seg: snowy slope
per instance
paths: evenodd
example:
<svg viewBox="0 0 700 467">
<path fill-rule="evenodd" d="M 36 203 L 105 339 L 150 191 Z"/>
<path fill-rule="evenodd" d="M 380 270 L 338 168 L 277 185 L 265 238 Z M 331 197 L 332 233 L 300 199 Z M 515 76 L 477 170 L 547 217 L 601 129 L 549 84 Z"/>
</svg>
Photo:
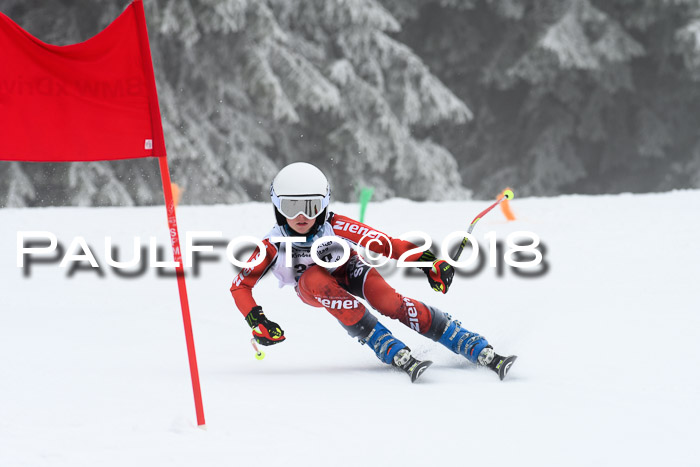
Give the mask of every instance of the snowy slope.
<svg viewBox="0 0 700 467">
<path fill-rule="evenodd" d="M 485 248 L 484 233 L 495 230 L 499 239 L 516 230 L 534 230 L 546 246 L 547 273 L 539 278 L 521 278 L 506 267 L 501 278 L 488 266 L 472 277 L 459 276 L 446 296 L 431 291 L 424 277 L 390 273 L 388 281 L 405 295 L 428 302 L 460 318 L 468 329 L 483 333 L 499 351 L 521 356 L 505 382 L 390 320 L 382 320 L 420 356 L 436 362 L 414 386 L 405 375 L 379 363 L 373 353 L 350 338 L 327 312 L 302 305 L 290 288 L 278 289 L 274 277 L 265 278 L 254 291 L 270 318 L 282 324 L 288 341 L 266 350 L 267 359 L 256 362 L 249 342 L 250 332 L 228 292 L 234 269 L 223 259 L 203 264 L 200 276 L 188 282 L 208 430 L 197 429 L 175 280 L 158 277 L 152 269 L 137 279 L 119 278 L 104 263 L 104 236 L 110 235 L 128 257 L 134 236 L 158 235 L 159 245 L 167 245 L 164 208 L 0 210 L 0 466 L 304 465 L 655 465 L 698 465 L 693 446 L 698 432 L 700 381 L 700 300 L 697 289 L 700 190 L 649 195 L 583 196 L 514 200 L 513 208 L 519 220 L 508 223 L 496 210 L 480 221 L 475 233 Z M 390 234 L 424 229 L 438 242 L 451 231 L 465 228 L 488 201 L 421 203 L 395 200 L 369 206 L 366 222 Z M 15 266 L 17 230 L 52 230 L 65 247 L 76 236 L 85 236 L 105 274 L 82 270 L 71 278 L 55 263 L 34 266 L 28 278 Z M 254 203 L 236 206 L 182 207 L 178 212 L 181 231 L 220 230 L 227 240 L 240 235 L 263 236 L 272 225 L 270 206 Z M 357 206 L 335 204 L 333 210 L 356 217 Z"/>
</svg>

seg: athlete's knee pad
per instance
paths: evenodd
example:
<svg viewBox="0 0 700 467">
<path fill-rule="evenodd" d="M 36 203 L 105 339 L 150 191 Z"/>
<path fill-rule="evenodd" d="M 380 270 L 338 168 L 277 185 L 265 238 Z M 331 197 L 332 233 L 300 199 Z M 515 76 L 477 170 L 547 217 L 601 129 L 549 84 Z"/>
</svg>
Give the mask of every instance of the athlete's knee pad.
<svg viewBox="0 0 700 467">
<path fill-rule="evenodd" d="M 373 315 L 365 308 L 365 312 L 361 319 L 356 323 L 352 325 L 347 325 L 339 321 L 351 337 L 355 337 L 361 340 L 363 340 L 367 338 L 375 327 L 378 322 L 377 318 Z"/>
<path fill-rule="evenodd" d="M 431 324 L 428 330 L 423 334 L 427 337 L 437 342 L 442 337 L 448 326 L 450 320 L 449 315 L 434 307 L 424 304 L 431 314 Z"/>
</svg>

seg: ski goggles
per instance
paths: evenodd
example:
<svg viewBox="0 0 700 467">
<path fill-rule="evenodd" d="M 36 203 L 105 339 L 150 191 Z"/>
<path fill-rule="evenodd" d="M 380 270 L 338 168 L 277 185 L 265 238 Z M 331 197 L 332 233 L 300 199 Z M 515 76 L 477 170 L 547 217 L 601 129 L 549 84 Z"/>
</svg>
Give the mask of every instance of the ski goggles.
<svg viewBox="0 0 700 467">
<path fill-rule="evenodd" d="M 320 196 L 286 197 L 288 196 L 278 197 L 273 192 L 273 202 L 280 213 L 288 219 L 292 219 L 302 214 L 309 219 L 314 219 L 320 215 L 329 204 L 329 196 Z"/>
</svg>

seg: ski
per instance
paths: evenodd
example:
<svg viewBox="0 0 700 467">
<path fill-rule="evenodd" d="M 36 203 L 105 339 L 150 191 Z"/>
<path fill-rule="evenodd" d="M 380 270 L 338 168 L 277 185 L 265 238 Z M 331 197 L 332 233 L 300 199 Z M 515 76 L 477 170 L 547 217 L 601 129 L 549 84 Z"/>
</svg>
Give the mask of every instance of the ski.
<svg viewBox="0 0 700 467">
<path fill-rule="evenodd" d="M 407 362 L 400 366 L 396 366 L 409 375 L 412 383 L 416 381 L 428 367 L 432 365 L 433 362 L 428 360 L 422 361 L 415 358 L 411 356 Z"/>
<path fill-rule="evenodd" d="M 508 356 L 506 357 L 495 354 L 493 360 L 488 364 L 488 368 L 489 368 L 498 374 L 500 380 L 504 380 L 512 365 L 518 357 L 515 355 Z"/>
</svg>

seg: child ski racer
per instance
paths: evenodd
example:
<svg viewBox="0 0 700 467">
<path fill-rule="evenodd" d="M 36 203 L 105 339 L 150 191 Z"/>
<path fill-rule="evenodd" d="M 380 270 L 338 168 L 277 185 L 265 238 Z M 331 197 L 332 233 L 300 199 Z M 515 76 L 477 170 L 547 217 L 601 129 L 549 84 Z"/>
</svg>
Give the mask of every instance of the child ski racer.
<svg viewBox="0 0 700 467">
<path fill-rule="evenodd" d="M 393 238 L 353 219 L 329 211 L 330 187 L 324 174 L 312 164 L 297 162 L 284 167 L 273 180 L 270 191 L 277 225 L 261 240 L 266 250 L 256 249 L 248 262 L 263 258 L 257 265 L 244 269 L 236 276 L 230 289 L 237 306 L 252 329 L 255 340 L 262 345 L 273 345 L 285 340 L 284 332 L 278 324 L 268 319 L 253 297 L 252 290 L 259 280 L 270 270 L 282 284 L 293 286 L 301 300 L 310 306 L 324 308 L 336 318 L 349 334 L 370 347 L 381 361 L 403 370 L 415 381 L 432 362 L 419 360 L 413 357 L 409 348 L 392 334 L 367 308 L 359 298 L 365 301 L 380 314 L 399 321 L 420 334 L 442 344 L 452 351 L 465 357 L 471 362 L 490 368 L 503 380 L 517 356 L 504 357 L 496 354 L 485 338 L 462 327 L 460 322 L 434 307 L 402 295 L 392 288 L 375 269 L 366 263 L 352 247 L 358 245 L 393 259 L 416 247 L 413 243 Z M 421 267 L 434 291 L 445 293 L 449 290 L 455 270 L 447 261 L 437 259 L 429 250 L 408 256 L 405 260 L 431 262 L 433 267 Z M 339 266 L 326 267 L 326 263 L 338 262 L 346 254 L 340 242 L 345 242 L 351 247 L 349 258 Z M 317 242 L 315 255 L 310 251 L 313 243 L 323 237 L 334 237 L 332 241 Z"/>
</svg>

